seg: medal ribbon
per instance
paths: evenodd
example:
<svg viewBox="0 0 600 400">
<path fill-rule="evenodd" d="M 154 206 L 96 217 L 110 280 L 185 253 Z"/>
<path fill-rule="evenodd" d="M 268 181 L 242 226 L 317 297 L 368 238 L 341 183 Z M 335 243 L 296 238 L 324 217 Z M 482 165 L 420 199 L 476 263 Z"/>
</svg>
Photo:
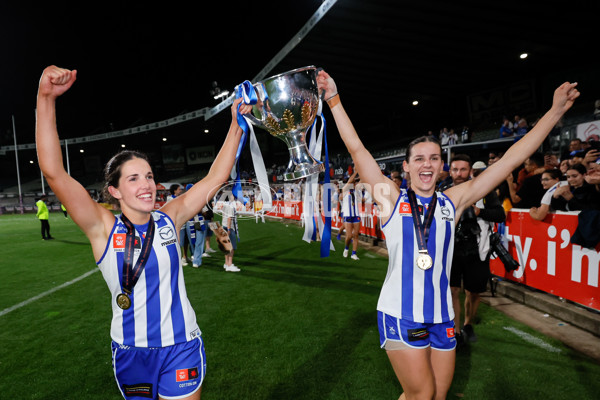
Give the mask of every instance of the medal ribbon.
<svg viewBox="0 0 600 400">
<path fill-rule="evenodd" d="M 419 211 L 416 196 L 414 191 L 408 188 L 407 192 L 409 199 L 415 229 L 416 233 L 419 250 L 427 253 L 427 242 L 431 225 L 434 218 L 434 214 L 437 203 L 437 194 L 434 192 L 428 208 L 425 214 L 425 222 L 421 221 L 421 215 Z"/>
<path fill-rule="evenodd" d="M 143 270 L 151 252 L 153 239 L 155 230 L 153 217 L 150 215 L 147 232 L 144 241 L 140 254 L 136 262 L 135 267 L 132 268 L 134 255 L 135 227 L 127 217 L 122 213 L 121 219 L 127 228 L 127 233 L 126 237 L 122 271 L 123 276 L 122 281 L 122 289 L 126 293 L 130 295 Z"/>
</svg>

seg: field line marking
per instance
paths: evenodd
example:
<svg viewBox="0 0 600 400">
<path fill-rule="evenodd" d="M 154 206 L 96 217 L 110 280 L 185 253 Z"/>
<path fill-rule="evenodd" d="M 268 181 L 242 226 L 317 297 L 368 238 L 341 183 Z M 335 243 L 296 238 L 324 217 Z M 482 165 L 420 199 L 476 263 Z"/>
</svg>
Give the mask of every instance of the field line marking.
<svg viewBox="0 0 600 400">
<path fill-rule="evenodd" d="M 530 343 L 550 352 L 556 353 L 560 353 L 562 350 L 549 344 L 540 339 L 529 334 L 516 328 L 512 327 L 505 327 L 502 328 L 515 334 L 524 340 Z"/>
<path fill-rule="evenodd" d="M 64 283 L 47 291 L 33 297 L 15 305 L 7 308 L 1 311 L 0 312 L 0 317 L 8 313 L 31 303 L 57 291 L 64 288 L 69 286 L 81 280 L 94 273 L 100 270 L 96 268 L 91 270 L 80 276 L 70 281 Z"/>
</svg>

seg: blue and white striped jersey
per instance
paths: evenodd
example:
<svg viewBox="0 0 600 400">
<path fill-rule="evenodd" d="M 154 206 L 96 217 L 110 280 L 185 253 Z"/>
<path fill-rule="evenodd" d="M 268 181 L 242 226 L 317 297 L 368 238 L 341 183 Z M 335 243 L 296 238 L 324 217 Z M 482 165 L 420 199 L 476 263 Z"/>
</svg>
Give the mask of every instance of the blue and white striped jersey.
<svg viewBox="0 0 600 400">
<path fill-rule="evenodd" d="M 343 217 L 355 217 L 360 216 L 355 191 L 356 190 L 352 189 L 347 191 L 344 195 L 343 204 Z"/>
<path fill-rule="evenodd" d="M 455 216 L 455 207 L 448 197 L 441 192 L 437 192 L 437 203 L 427 245 L 428 252 L 433 260 L 433 267 L 427 270 L 421 270 L 416 264 L 419 250 L 409 200 L 406 189 L 401 189 L 400 195 L 396 203 L 391 217 L 382 228 L 385 235 L 389 256 L 388 271 L 379 297 L 377 309 L 385 313 L 399 318 L 422 323 L 439 323 L 454 320 L 451 291 L 449 282 L 454 244 Z M 424 198 L 416 195 L 418 204 L 427 207 L 432 198 Z"/>
<path fill-rule="evenodd" d="M 127 229 L 121 219 L 117 216 L 104 253 L 99 262 L 97 263 L 110 290 L 113 315 L 111 326 L 111 337 L 116 343 L 136 347 L 163 347 L 188 341 L 200 335 L 194 311 L 187 297 L 181 264 L 181 250 L 173 222 L 167 215 L 156 210 L 152 215 L 155 222 L 155 232 L 151 254 L 130 296 L 132 303 L 130 308 L 126 310 L 119 308 L 115 300 L 118 294 L 122 293 L 122 267 Z M 147 226 L 136 226 L 137 245 L 134 254 L 134 266 L 140 253 Z"/>
</svg>

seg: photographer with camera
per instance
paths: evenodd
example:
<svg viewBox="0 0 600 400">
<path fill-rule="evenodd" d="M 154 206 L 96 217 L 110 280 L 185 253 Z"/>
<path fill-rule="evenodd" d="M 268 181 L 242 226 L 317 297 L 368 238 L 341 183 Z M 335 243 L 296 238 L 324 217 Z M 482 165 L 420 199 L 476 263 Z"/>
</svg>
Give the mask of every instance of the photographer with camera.
<svg viewBox="0 0 600 400">
<path fill-rule="evenodd" d="M 470 207 L 466 208 L 456 226 L 455 237 L 455 249 L 452 261 L 450 284 L 455 315 L 454 321 L 457 332 L 460 325 L 461 308 L 460 301 L 460 291 L 463 286 L 465 291 L 464 316 L 464 327 L 456 336 L 458 344 L 468 341 L 476 341 L 477 339 L 472 325 L 474 321 L 480 300 L 480 293 L 485 292 L 490 275 L 489 263 L 491 223 L 500 223 L 505 221 L 506 215 L 496 192 L 493 190 L 482 199 Z M 452 180 L 451 186 L 456 186 L 476 176 L 487 167 L 484 162 L 478 161 L 472 166 L 470 157 L 465 154 L 456 154 L 450 164 L 450 176 Z"/>
</svg>

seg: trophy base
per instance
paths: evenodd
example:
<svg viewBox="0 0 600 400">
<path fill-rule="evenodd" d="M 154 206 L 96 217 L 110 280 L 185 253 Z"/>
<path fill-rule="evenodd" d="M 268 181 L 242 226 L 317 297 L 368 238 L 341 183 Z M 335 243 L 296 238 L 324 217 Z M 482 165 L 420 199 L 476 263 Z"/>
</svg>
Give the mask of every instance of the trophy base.
<svg viewBox="0 0 600 400">
<path fill-rule="evenodd" d="M 301 164 L 295 165 L 295 169 L 286 171 L 283 176 L 285 181 L 297 180 L 314 174 L 317 174 L 324 171 L 325 167 L 321 161 L 316 164 Z"/>
</svg>

